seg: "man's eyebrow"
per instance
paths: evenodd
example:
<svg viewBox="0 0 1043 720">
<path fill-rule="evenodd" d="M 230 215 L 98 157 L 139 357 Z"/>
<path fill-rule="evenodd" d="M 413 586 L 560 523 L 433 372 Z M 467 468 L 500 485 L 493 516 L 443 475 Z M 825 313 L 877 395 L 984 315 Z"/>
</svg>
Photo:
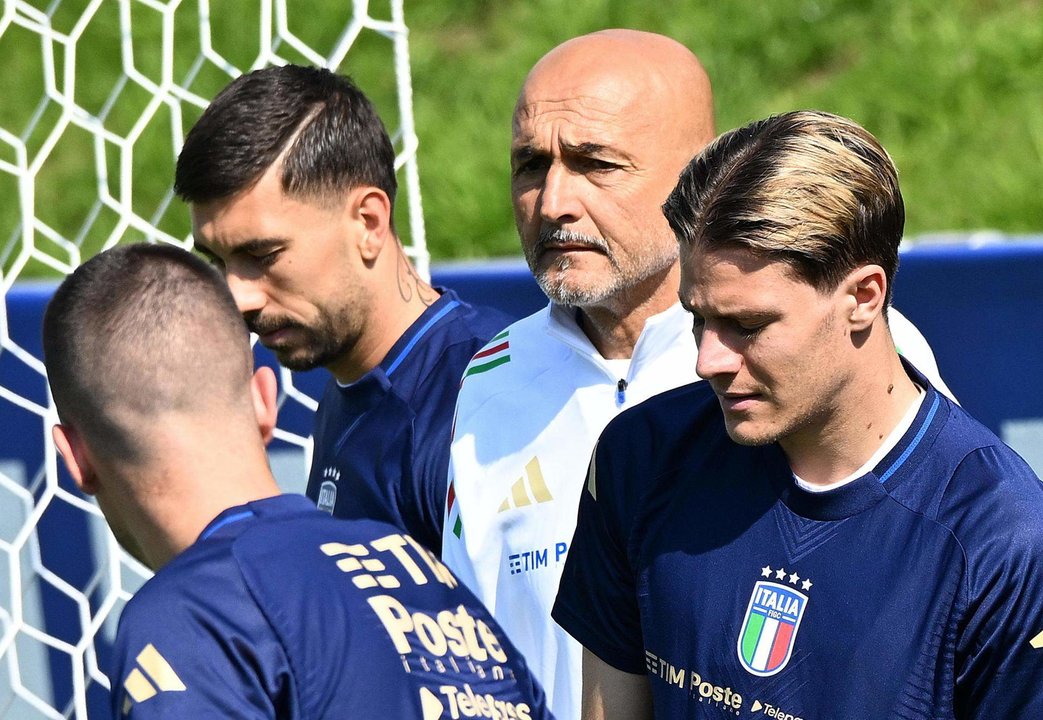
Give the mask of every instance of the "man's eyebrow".
<svg viewBox="0 0 1043 720">
<path fill-rule="evenodd" d="M 249 254 L 254 254 L 264 252 L 285 244 L 285 239 L 274 237 L 272 238 L 259 238 L 247 240 L 233 248 L 233 253 L 238 254 L 244 253 Z"/>
<path fill-rule="evenodd" d="M 607 156 L 623 158 L 629 160 L 629 156 L 624 152 L 611 146 L 595 142 L 583 142 L 574 144 L 562 142 L 561 147 L 562 152 L 567 155 L 580 156 Z M 512 147 L 511 152 L 511 158 L 516 161 L 525 160 L 535 157 L 550 154 L 544 150 L 538 148 L 529 142 Z"/>
<path fill-rule="evenodd" d="M 589 158 L 605 160 L 624 165 L 634 165 L 634 158 L 622 148 L 596 142 L 588 141 L 572 144 L 562 142 L 561 147 L 563 155 L 579 158 Z"/>
<path fill-rule="evenodd" d="M 266 252 L 284 244 L 286 241 L 281 238 L 273 237 L 271 238 L 258 238 L 247 240 L 230 248 L 232 255 L 239 254 L 258 254 Z M 219 255 L 205 245 L 201 244 L 198 240 L 194 240 L 193 246 L 196 251 L 209 258 L 214 259 L 219 259 Z"/>
<path fill-rule="evenodd" d="M 603 144 L 592 142 L 583 142 L 576 144 L 562 143 L 562 150 L 567 153 L 577 155 L 587 156 L 609 154 L 620 154 L 612 148 Z"/>
</svg>

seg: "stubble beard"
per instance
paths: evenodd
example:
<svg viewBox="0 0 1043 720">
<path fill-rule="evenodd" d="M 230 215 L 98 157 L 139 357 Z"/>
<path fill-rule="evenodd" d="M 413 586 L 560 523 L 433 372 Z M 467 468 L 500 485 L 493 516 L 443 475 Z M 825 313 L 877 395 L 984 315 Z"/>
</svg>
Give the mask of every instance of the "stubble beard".
<svg viewBox="0 0 1043 720">
<path fill-rule="evenodd" d="M 245 318 L 251 332 L 261 335 L 272 330 L 285 328 L 294 330 L 304 338 L 288 346 L 268 348 L 276 357 L 281 366 L 296 372 L 307 371 L 330 365 L 348 353 L 353 344 L 348 333 L 342 331 L 347 325 L 345 320 L 338 321 L 324 312 L 316 326 L 308 326 L 298 322 L 281 319 L 271 319 Z M 337 327 L 343 329 L 338 333 Z"/>
<path fill-rule="evenodd" d="M 606 239 L 557 228 L 541 231 L 538 242 L 525 248 L 526 260 L 540 288 L 551 301 L 559 305 L 574 307 L 599 306 L 621 295 L 634 286 L 671 266 L 677 259 L 677 253 L 663 252 L 644 258 L 635 267 L 623 268 Z M 567 255 L 558 256 L 550 265 L 540 267 L 541 255 L 555 245 L 564 243 L 585 245 L 604 256 L 609 266 L 606 272 L 597 273 L 573 269 L 573 259 Z"/>
</svg>

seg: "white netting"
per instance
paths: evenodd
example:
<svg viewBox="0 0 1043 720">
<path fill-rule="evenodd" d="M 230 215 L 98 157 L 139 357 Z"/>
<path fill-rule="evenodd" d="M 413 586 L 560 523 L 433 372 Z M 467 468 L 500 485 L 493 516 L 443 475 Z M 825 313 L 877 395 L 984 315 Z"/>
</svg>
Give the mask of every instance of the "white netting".
<svg viewBox="0 0 1043 720">
<path fill-rule="evenodd" d="M 148 573 L 118 548 L 94 504 L 82 498 L 59 472 L 49 430 L 55 420 L 39 355 L 39 321 L 15 323 L 12 296 L 40 300 L 58 278 L 98 251 L 122 242 L 144 240 L 190 246 L 188 213 L 171 192 L 174 163 L 184 135 L 215 92 L 243 71 L 289 62 L 320 65 L 350 73 L 375 102 L 393 133 L 407 214 L 408 249 L 424 276 L 428 268 L 417 175 L 407 39 L 401 0 L 269 0 L 210 4 L 208 0 L 55 0 L 51 3 L 4 0 L 0 26 L 0 63 L 4 68 L 4 90 L 0 97 L 0 419 L 0 718 L 87 718 L 106 717 L 108 680 L 103 671 L 119 611 Z M 283 444 L 308 451 L 307 425 L 315 401 L 284 371 L 280 382 L 283 417 L 276 437 Z M 307 463 L 298 454 L 293 468 L 301 475 Z M 34 278 L 50 281 L 39 288 L 26 282 Z"/>
</svg>

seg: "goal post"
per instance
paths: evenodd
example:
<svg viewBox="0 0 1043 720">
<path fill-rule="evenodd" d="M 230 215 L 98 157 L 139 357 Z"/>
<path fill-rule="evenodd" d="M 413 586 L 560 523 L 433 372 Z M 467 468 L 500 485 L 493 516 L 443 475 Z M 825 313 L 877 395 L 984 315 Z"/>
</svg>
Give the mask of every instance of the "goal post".
<svg viewBox="0 0 1043 720">
<path fill-rule="evenodd" d="M 47 389 L 39 336 L 39 317 L 13 324 L 12 297 L 47 295 L 57 280 L 99 251 L 123 242 L 150 241 L 192 247 L 187 209 L 172 195 L 173 170 L 184 136 L 214 94 L 235 77 L 252 69 L 291 62 L 321 66 L 351 75 L 376 104 L 391 132 L 402 191 L 397 213 L 407 251 L 425 277 L 429 271 L 418 177 L 407 32 L 402 0 L 259 0 L 249 3 L 211 3 L 207 0 L 5 0 L 0 11 L 0 61 L 5 67 L 5 97 L 0 106 L 0 314 L 0 718 L 107 718 L 110 681 L 105 675 L 120 610 L 150 573 L 118 547 L 94 502 L 80 495 L 62 469 L 49 433 L 57 418 Z M 280 419 L 273 456 L 283 452 L 284 476 L 294 473 L 301 488 L 310 450 L 310 418 L 321 383 L 318 375 L 280 372 Z"/>
</svg>

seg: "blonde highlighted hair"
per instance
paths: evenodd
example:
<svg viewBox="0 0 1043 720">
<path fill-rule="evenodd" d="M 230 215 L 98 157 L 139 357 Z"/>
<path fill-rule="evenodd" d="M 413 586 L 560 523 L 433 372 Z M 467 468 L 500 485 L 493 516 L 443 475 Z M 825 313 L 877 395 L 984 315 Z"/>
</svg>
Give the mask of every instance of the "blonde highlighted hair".
<svg viewBox="0 0 1043 720">
<path fill-rule="evenodd" d="M 904 228 L 904 206 L 894 162 L 875 137 L 850 119 L 819 111 L 797 111 L 767 118 L 721 135 L 689 163 L 662 209 L 682 246 L 739 246 L 788 263 L 800 277 L 822 291 L 834 289 L 851 270 L 870 263 L 882 266 L 887 278 L 887 302 L 898 263 L 898 248 Z"/>
</svg>

